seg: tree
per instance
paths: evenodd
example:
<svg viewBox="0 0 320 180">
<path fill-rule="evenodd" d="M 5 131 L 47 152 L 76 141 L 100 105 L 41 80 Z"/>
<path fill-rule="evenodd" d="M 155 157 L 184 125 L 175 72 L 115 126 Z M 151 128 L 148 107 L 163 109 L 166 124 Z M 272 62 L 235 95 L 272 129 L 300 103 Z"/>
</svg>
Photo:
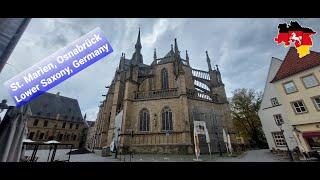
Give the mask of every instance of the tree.
<svg viewBox="0 0 320 180">
<path fill-rule="evenodd" d="M 243 88 L 241 89 L 237 89 L 233 92 L 233 96 L 230 101 L 231 109 L 231 113 L 235 127 L 238 131 L 244 138 L 248 140 L 249 144 L 252 148 L 267 148 L 266 140 L 263 133 L 260 119 L 258 115 L 258 111 L 260 107 L 262 99 L 262 92 L 256 92 L 252 89 L 247 89 Z"/>
</svg>

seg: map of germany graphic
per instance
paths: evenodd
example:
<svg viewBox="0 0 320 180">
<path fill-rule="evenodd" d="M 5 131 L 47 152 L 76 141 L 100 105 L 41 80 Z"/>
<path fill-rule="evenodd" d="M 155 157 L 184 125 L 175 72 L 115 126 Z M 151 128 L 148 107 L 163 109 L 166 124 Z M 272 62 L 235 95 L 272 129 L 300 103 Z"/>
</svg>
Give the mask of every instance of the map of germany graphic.
<svg viewBox="0 0 320 180">
<path fill-rule="evenodd" d="M 278 25 L 279 32 L 277 38 L 276 36 L 275 40 L 279 46 L 279 44 L 283 43 L 287 48 L 292 42 L 296 48 L 300 58 L 301 58 L 309 54 L 310 54 L 310 49 L 312 46 L 312 40 L 311 36 L 317 33 L 312 30 L 312 29 L 305 27 L 300 26 L 297 21 L 295 22 L 291 21 L 289 26 L 286 23 Z"/>
</svg>

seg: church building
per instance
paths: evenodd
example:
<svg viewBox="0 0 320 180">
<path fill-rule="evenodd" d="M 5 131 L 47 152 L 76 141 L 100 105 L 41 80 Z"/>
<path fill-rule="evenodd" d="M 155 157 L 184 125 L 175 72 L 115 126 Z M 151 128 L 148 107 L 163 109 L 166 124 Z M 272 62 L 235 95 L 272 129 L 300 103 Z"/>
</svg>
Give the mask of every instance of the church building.
<svg viewBox="0 0 320 180">
<path fill-rule="evenodd" d="M 223 139 L 223 130 L 232 136 L 233 132 L 233 127 L 230 110 L 225 91 L 225 86 L 222 80 L 218 65 L 212 67 L 210 58 L 208 52 L 206 52 L 206 59 L 208 66 L 208 71 L 204 70 L 195 69 L 190 66 L 190 61 L 200 61 L 199 59 L 195 60 L 190 59 L 186 50 L 183 58 L 178 46 L 177 40 L 174 38 L 174 44 L 166 55 L 162 57 L 158 57 L 155 49 L 153 59 L 150 65 L 144 63 L 143 56 L 141 53 L 142 46 L 140 38 L 140 28 L 135 46 L 135 51 L 131 58 L 127 58 L 123 52 L 113 79 L 110 85 L 106 87 L 108 90 L 104 100 L 100 106 L 99 111 L 95 125 L 95 148 L 109 147 L 116 143 L 120 151 L 128 148 L 137 153 L 184 153 L 188 154 L 193 153 L 194 149 L 193 136 L 193 121 L 205 121 L 210 137 L 210 141 L 209 145 L 212 152 L 226 151 L 226 146 Z M 207 152 L 209 148 L 204 137 L 200 136 L 201 152 Z"/>
</svg>

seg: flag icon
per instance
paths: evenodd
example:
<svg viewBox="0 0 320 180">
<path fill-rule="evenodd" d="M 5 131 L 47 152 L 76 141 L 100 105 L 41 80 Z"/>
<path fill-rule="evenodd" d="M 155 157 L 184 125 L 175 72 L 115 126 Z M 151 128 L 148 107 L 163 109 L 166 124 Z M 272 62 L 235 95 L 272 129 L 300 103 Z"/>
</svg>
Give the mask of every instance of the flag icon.
<svg viewBox="0 0 320 180">
<path fill-rule="evenodd" d="M 289 26 L 286 23 L 278 25 L 279 32 L 277 37 L 274 39 L 278 45 L 282 43 L 284 43 L 285 47 L 288 47 L 292 42 L 296 48 L 300 58 L 301 58 L 309 54 L 310 54 L 310 49 L 312 45 L 312 40 L 311 36 L 317 33 L 312 30 L 312 29 L 306 27 L 302 27 L 296 22 L 291 21 Z"/>
</svg>

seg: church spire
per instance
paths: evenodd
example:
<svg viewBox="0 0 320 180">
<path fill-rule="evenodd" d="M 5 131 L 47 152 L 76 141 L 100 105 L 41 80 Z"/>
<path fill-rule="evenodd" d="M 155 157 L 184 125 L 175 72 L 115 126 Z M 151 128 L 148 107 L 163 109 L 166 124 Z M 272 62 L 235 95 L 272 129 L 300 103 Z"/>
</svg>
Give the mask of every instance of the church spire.
<svg viewBox="0 0 320 180">
<path fill-rule="evenodd" d="M 186 49 L 186 60 L 189 61 L 188 51 Z"/>
<path fill-rule="evenodd" d="M 206 52 L 207 62 L 209 70 L 210 71 L 212 71 L 211 62 L 210 58 L 209 57 L 207 50 Z"/>
<path fill-rule="evenodd" d="M 143 63 L 143 58 L 141 53 L 142 45 L 141 47 L 140 32 L 140 28 L 139 26 L 139 30 L 136 44 L 135 45 L 135 53 L 134 51 L 131 61 L 132 59 L 132 64 L 137 65 Z"/>
<path fill-rule="evenodd" d="M 140 35 L 140 26 L 139 29 L 137 41 L 135 45 L 136 52 L 140 52 L 142 48 L 141 44 Z"/>
<path fill-rule="evenodd" d="M 218 65 L 216 65 L 217 72 L 220 72 L 219 69 Z"/>
<path fill-rule="evenodd" d="M 177 39 L 175 37 L 174 41 L 175 45 L 174 43 L 174 52 L 177 54 L 179 54 L 179 51 L 177 43 Z"/>
<path fill-rule="evenodd" d="M 188 66 L 189 64 L 189 60 L 188 51 L 186 49 L 186 59 Z"/>
<path fill-rule="evenodd" d="M 156 51 L 156 47 L 154 50 L 154 60 L 158 59 L 157 58 Z"/>
</svg>

